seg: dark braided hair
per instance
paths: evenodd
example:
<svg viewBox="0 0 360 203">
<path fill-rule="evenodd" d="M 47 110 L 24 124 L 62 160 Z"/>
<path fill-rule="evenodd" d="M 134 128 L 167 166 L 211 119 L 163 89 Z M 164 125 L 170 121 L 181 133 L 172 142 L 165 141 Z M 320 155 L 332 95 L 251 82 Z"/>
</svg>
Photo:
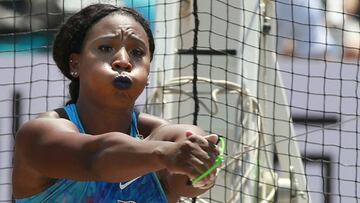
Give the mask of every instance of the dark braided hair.
<svg viewBox="0 0 360 203">
<path fill-rule="evenodd" d="M 53 47 L 53 57 L 56 64 L 64 75 L 71 80 L 69 88 L 71 99 L 68 103 L 76 103 L 79 95 L 79 79 L 72 76 L 71 77 L 69 63 L 71 53 L 80 53 L 82 49 L 85 37 L 88 31 L 92 26 L 103 18 L 111 14 L 119 14 L 131 16 L 142 26 L 146 33 L 148 38 L 150 51 L 150 60 L 152 60 L 155 47 L 153 35 L 149 24 L 138 12 L 133 9 L 125 7 L 118 7 L 107 4 L 94 4 L 84 8 L 69 18 L 61 28 L 56 36 Z"/>
</svg>

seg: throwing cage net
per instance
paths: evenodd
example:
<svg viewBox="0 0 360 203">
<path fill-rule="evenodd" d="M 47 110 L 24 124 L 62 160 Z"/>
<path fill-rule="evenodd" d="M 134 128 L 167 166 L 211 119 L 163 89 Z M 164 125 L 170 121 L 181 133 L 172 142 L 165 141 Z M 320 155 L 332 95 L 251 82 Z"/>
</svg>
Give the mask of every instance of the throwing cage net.
<svg viewBox="0 0 360 203">
<path fill-rule="evenodd" d="M 196 198 L 182 198 L 182 202 L 357 202 L 360 195 L 358 122 L 359 106 L 359 27 L 357 11 L 348 11 L 346 1 L 338 1 L 252 0 L 237 1 L 223 0 L 197 1 L 193 0 L 169 0 L 84 1 L 10 0 L 0 1 L 0 202 L 12 202 L 11 181 L 13 146 L 16 131 L 20 125 L 40 113 L 63 106 L 68 99 L 68 82 L 60 73 L 51 57 L 52 41 L 59 25 L 70 15 L 86 5 L 99 2 L 133 7 L 141 12 L 150 22 L 155 38 L 156 46 L 151 72 L 151 82 L 137 102 L 136 108 L 148 113 L 159 116 L 174 123 L 186 123 L 198 125 L 210 133 L 215 133 L 224 137 L 226 143 L 225 158 L 215 185 L 211 190 Z"/>
</svg>

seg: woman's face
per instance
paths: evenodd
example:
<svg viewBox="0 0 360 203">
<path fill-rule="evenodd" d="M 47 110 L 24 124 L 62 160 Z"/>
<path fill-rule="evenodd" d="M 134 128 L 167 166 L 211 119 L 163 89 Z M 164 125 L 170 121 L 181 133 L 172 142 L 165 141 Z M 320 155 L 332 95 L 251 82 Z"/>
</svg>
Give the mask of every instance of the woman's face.
<svg viewBox="0 0 360 203">
<path fill-rule="evenodd" d="M 95 24 L 89 30 L 84 40 L 84 44 L 81 53 L 71 55 L 71 70 L 77 72 L 80 82 L 80 90 L 79 99 L 91 99 L 97 102 L 104 102 L 107 104 L 121 106 L 132 106 L 145 87 L 148 79 L 150 64 L 150 55 L 148 39 L 146 32 L 140 24 L 130 16 L 119 14 L 110 15 L 105 17 Z"/>
</svg>

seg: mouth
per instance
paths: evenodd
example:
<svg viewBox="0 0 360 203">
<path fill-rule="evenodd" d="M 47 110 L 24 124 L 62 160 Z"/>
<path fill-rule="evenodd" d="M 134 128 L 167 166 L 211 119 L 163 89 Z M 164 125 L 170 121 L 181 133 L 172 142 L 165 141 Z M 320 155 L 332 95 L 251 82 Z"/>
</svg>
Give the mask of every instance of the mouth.
<svg viewBox="0 0 360 203">
<path fill-rule="evenodd" d="M 132 84 L 132 80 L 128 76 L 120 75 L 121 76 L 117 76 L 113 81 L 113 85 L 117 88 L 123 90 L 129 89 L 130 88 Z"/>
</svg>

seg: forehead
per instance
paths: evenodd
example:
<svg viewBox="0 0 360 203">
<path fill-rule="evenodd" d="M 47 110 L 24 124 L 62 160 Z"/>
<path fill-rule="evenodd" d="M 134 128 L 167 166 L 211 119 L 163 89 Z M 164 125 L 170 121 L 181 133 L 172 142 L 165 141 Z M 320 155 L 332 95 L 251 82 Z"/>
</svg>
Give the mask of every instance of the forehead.
<svg viewBox="0 0 360 203">
<path fill-rule="evenodd" d="M 111 14 L 103 18 L 91 27 L 88 32 L 85 41 L 90 40 L 102 35 L 109 35 L 107 34 L 116 35 L 122 34 L 135 35 L 141 39 L 147 44 L 148 44 L 148 38 L 146 33 L 144 29 L 140 23 L 135 20 L 132 16 L 129 16 L 124 14 L 114 13 L 116 14 Z"/>
</svg>

